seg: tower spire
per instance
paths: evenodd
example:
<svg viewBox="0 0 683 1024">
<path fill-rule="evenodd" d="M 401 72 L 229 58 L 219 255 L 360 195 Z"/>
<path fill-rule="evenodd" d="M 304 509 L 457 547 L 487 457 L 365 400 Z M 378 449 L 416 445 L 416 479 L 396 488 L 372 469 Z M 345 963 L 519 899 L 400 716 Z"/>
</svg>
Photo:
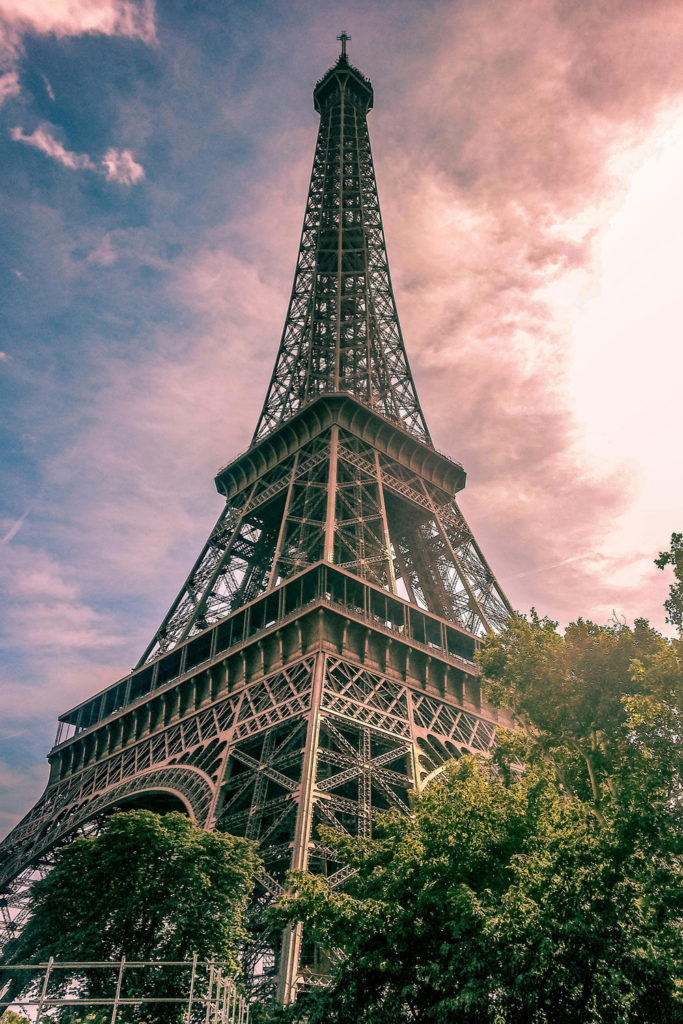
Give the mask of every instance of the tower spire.
<svg viewBox="0 0 683 1024">
<path fill-rule="evenodd" d="M 350 37 L 343 31 L 341 60 L 331 67 L 314 88 L 314 106 L 321 116 L 293 286 L 275 367 L 253 441 L 261 440 L 321 394 L 351 393 L 361 403 L 428 444 L 432 444 L 409 367 L 392 288 L 367 124 L 367 114 L 374 104 L 372 83 L 346 60 L 346 42 Z"/>
<path fill-rule="evenodd" d="M 340 56 L 340 60 L 345 61 L 347 60 L 347 49 L 346 47 L 347 41 L 351 41 L 351 36 L 347 34 L 345 30 L 342 30 L 341 34 L 337 36 L 337 40 L 341 41 L 342 47 Z"/>
</svg>

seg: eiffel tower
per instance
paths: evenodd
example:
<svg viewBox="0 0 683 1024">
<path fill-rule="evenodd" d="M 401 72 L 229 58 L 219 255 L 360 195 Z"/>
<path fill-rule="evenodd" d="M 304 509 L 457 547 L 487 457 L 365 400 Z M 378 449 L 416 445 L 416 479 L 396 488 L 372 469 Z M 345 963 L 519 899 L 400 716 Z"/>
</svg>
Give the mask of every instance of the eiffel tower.
<svg viewBox="0 0 683 1024">
<path fill-rule="evenodd" d="M 367 125 L 373 86 L 348 60 L 344 32 L 340 57 L 313 89 L 320 122 L 291 298 L 272 377 L 251 446 L 218 473 L 215 483 L 227 503 L 186 581 L 133 672 L 61 716 L 45 793 L 0 846 L 0 892 L 4 939 L 10 943 L 28 917 L 31 881 L 49 869 L 55 849 L 117 807 L 181 808 L 204 826 L 251 837 L 259 843 L 265 865 L 254 903 L 253 975 L 263 991 L 289 1003 L 302 985 L 319 983 L 326 967 L 299 927 L 274 935 L 263 922 L 262 908 L 283 893 L 289 867 L 326 874 L 331 887 L 340 887 L 351 872 L 317 836 L 319 823 L 353 835 L 370 836 L 376 815 L 392 807 L 408 813 L 408 792 L 425 784 L 450 758 L 490 748 L 501 714 L 483 704 L 474 653 L 481 639 L 501 626 L 512 610 L 454 499 L 466 482 L 463 467 L 434 448 L 411 376 L 392 290 Z"/>
</svg>

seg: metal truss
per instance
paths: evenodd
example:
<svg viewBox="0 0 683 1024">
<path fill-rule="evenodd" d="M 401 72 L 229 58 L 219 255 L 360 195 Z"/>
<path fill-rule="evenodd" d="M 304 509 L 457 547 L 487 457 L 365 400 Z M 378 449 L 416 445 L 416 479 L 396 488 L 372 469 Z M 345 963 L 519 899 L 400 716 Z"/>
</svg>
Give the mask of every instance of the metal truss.
<svg viewBox="0 0 683 1024">
<path fill-rule="evenodd" d="M 204 707 L 183 710 L 174 689 L 129 712 L 136 718 L 138 739 L 116 750 L 123 738 L 115 720 L 107 727 L 112 735 L 92 764 L 74 769 L 48 787 L 44 797 L 2 845 L 0 869 L 3 927 L 0 937 L 6 945 L 18 934 L 29 912 L 31 882 L 48 869 L 55 849 L 82 830 L 100 826 L 104 815 L 128 806 L 156 806 L 165 793 L 202 824 L 256 840 L 265 861 L 251 913 L 253 941 L 245 954 L 245 966 L 254 973 L 253 983 L 272 994 L 278 975 L 283 999 L 316 974 L 311 963 L 298 965 L 308 946 L 300 940 L 294 960 L 283 960 L 279 935 L 274 934 L 264 915 L 264 909 L 286 889 L 286 870 L 295 865 L 326 874 L 333 886 L 342 886 L 350 870 L 318 839 L 319 823 L 351 835 L 370 836 L 376 815 L 390 808 L 409 814 L 408 794 L 442 762 L 465 751 L 485 751 L 494 741 L 494 721 L 389 677 L 362 664 L 319 649 L 231 692 L 228 676 L 224 685 L 227 691 Z M 154 700 L 163 702 L 164 714 L 153 712 Z M 396 642 L 378 633 L 387 644 Z"/>
<path fill-rule="evenodd" d="M 250 450 L 263 467 L 256 478 L 233 493 L 183 587 L 138 664 L 149 663 L 321 557 L 396 593 L 397 581 L 408 598 L 481 636 L 500 627 L 512 610 L 453 498 L 407 464 L 374 448 L 372 439 L 335 426 L 294 448 L 278 441 L 280 453 L 273 464 L 270 438 L 322 396 L 347 393 L 397 429 L 433 449 L 407 361 L 391 284 L 367 125 L 373 95 L 370 83 L 343 56 L 315 88 L 315 102 L 321 118 L 292 293 L 274 370 Z"/>
<path fill-rule="evenodd" d="M 443 504 L 437 488 L 409 468 L 379 452 L 368 442 L 339 427 L 332 427 L 289 456 L 229 501 L 183 588 L 138 665 L 151 662 L 292 575 L 324 559 L 396 594 L 401 580 L 404 596 L 480 637 L 502 627 L 511 608 L 454 499 Z"/>
<path fill-rule="evenodd" d="M 370 407 L 427 443 L 431 443 L 409 368 L 391 283 L 366 118 L 373 94 L 366 80 L 342 58 L 316 89 L 316 101 L 321 117 L 294 282 L 279 352 L 254 440 L 263 439 L 313 398 L 328 392 L 348 391 Z"/>
</svg>

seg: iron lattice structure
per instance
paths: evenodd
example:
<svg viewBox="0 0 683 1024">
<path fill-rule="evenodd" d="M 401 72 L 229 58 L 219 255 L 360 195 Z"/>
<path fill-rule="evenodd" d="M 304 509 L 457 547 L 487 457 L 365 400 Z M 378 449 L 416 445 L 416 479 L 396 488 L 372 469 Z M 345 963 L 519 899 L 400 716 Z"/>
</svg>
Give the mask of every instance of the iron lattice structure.
<svg viewBox="0 0 683 1024">
<path fill-rule="evenodd" d="M 289 867 L 324 873 L 334 887 L 342 885 L 350 872 L 318 838 L 318 823 L 352 834 L 370 836 L 375 815 L 391 807 L 408 812 L 408 797 L 450 758 L 491 747 L 500 714 L 482 704 L 474 652 L 480 639 L 503 624 L 511 608 L 454 499 L 466 481 L 462 467 L 433 448 L 408 365 L 392 291 L 366 119 L 373 102 L 372 84 L 347 62 L 345 50 L 314 90 L 320 124 L 292 294 L 273 374 L 251 447 L 215 477 L 227 504 L 176 600 L 131 674 L 61 716 L 45 794 L 0 846 L 0 882 L 6 939 L 17 933 L 28 910 L 29 881 L 44 870 L 57 846 L 116 806 L 181 806 L 203 825 L 251 837 L 259 842 L 266 865 L 252 909 L 254 943 L 248 954 L 257 984 L 287 1003 L 301 985 L 319 983 L 329 967 L 298 928 L 274 935 L 264 923 L 263 908 L 283 892 Z"/>
</svg>

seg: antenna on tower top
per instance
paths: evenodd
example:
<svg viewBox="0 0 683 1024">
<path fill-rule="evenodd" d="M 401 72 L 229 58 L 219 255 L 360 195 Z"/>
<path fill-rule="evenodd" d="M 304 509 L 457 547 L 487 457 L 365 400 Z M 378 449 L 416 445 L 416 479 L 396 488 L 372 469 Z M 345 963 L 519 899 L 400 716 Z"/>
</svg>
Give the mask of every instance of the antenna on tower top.
<svg viewBox="0 0 683 1024">
<path fill-rule="evenodd" d="M 340 55 L 341 59 L 346 60 L 347 58 L 346 45 L 347 41 L 350 41 L 352 37 L 344 30 L 342 30 L 341 34 L 337 36 L 337 40 L 342 42 L 342 50 Z"/>
</svg>

